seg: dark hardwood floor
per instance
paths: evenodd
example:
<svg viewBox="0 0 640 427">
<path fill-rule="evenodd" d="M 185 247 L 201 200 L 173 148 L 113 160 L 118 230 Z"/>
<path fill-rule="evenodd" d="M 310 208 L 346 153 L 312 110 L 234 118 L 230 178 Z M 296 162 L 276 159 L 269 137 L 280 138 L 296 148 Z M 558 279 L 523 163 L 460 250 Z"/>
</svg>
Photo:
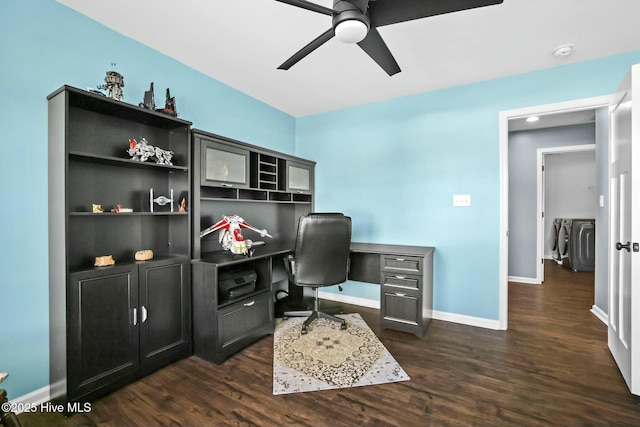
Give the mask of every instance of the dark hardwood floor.
<svg viewBox="0 0 640 427">
<path fill-rule="evenodd" d="M 90 413 L 74 415 L 66 419 L 57 414 L 19 414 L 23 426 L 353 426 L 359 425 L 376 426 L 636 426 L 640 425 L 640 400 L 630 394 L 607 347 L 607 327 L 589 311 L 593 303 L 593 273 L 574 273 L 550 262 L 546 266 L 546 280 L 543 286 L 513 283 L 509 284 L 509 330 L 497 331 L 434 320 L 424 338 L 389 330 L 379 331 L 378 311 L 361 307 L 345 306 L 347 312 L 359 312 L 410 376 L 410 381 L 366 387 L 272 396 L 272 337 L 266 337 L 218 366 L 193 357 L 171 365 L 94 402 Z"/>
</svg>

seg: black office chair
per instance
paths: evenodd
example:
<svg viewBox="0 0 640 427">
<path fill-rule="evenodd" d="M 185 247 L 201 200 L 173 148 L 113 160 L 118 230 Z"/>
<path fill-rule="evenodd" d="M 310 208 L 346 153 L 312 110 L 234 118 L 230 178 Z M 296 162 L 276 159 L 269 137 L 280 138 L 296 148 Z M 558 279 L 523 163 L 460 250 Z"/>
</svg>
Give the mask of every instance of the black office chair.
<svg viewBox="0 0 640 427">
<path fill-rule="evenodd" d="M 310 323 L 317 318 L 325 318 L 341 323 L 341 329 L 346 329 L 345 320 L 323 312 L 319 312 L 318 287 L 331 286 L 345 282 L 348 274 L 352 224 L 351 226 L 351 218 L 340 213 L 313 213 L 301 217 L 299 221 L 294 254 L 285 261 L 289 275 L 290 282 L 298 286 L 309 287 L 313 288 L 314 295 L 313 310 L 307 311 L 284 311 L 284 317 L 295 316 L 309 316 L 303 324 L 301 332 L 305 334 Z"/>
</svg>

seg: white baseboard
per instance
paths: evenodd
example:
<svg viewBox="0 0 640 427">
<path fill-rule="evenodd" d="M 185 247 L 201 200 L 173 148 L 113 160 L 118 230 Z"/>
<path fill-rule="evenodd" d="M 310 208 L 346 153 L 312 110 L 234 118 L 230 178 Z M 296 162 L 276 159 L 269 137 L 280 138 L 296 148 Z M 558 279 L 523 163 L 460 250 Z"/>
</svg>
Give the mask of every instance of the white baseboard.
<svg viewBox="0 0 640 427">
<path fill-rule="evenodd" d="M 525 277 L 513 276 L 508 276 L 508 281 L 511 282 L 516 282 L 520 283 L 531 284 L 540 285 L 541 283 L 538 279 L 534 278 Z"/>
<path fill-rule="evenodd" d="M 495 320 L 463 315 L 452 313 L 436 311 L 434 309 L 433 314 L 433 319 L 446 321 L 471 326 L 497 330 L 499 329 L 499 321 Z M 380 301 L 348 296 L 341 294 L 337 294 L 319 291 L 318 294 L 319 298 L 342 303 L 349 304 L 377 309 L 380 309 Z"/>
<path fill-rule="evenodd" d="M 499 330 L 499 320 L 488 319 L 471 316 L 463 315 L 454 313 L 444 312 L 433 310 L 433 319 L 445 321 L 462 324 L 470 326 L 479 327 L 488 329 Z"/>
<path fill-rule="evenodd" d="M 606 325 L 608 325 L 608 314 L 606 313 L 597 306 L 594 304 L 591 309 L 590 311 L 597 317 Z"/>
<path fill-rule="evenodd" d="M 33 391 L 17 398 L 11 400 L 11 403 L 16 404 L 16 408 L 23 408 L 27 409 L 35 407 L 40 407 L 41 404 L 50 401 L 50 388 L 48 385 Z M 17 415 L 23 411 L 16 411 Z"/>
</svg>

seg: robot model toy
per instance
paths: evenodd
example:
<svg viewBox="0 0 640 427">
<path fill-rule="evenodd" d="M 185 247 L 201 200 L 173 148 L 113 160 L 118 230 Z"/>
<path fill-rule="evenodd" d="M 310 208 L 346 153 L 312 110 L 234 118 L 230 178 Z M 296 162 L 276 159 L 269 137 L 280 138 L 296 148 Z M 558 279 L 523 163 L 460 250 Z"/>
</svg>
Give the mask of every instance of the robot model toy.
<svg viewBox="0 0 640 427">
<path fill-rule="evenodd" d="M 249 224 L 242 218 L 237 215 L 231 216 L 224 216 L 222 220 L 214 224 L 206 229 L 201 231 L 200 236 L 201 238 L 215 231 L 220 230 L 219 240 L 224 250 L 228 250 L 235 254 L 250 255 L 249 250 L 254 243 L 250 240 L 243 237 L 241 232 L 241 228 L 246 228 L 258 232 L 262 238 L 265 236 L 272 238 L 265 229 L 261 230 L 254 227 Z"/>
</svg>

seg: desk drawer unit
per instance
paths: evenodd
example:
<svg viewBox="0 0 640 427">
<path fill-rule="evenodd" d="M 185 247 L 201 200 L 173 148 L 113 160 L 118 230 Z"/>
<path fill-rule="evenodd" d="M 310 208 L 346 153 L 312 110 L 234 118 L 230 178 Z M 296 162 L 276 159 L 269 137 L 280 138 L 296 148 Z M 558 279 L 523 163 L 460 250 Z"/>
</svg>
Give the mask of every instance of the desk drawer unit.
<svg viewBox="0 0 640 427">
<path fill-rule="evenodd" d="M 432 312 L 433 248 L 421 247 L 403 247 L 390 245 L 385 247 L 390 251 L 380 255 L 380 282 L 381 286 L 380 303 L 380 316 L 381 328 L 394 329 L 412 333 L 419 337 L 423 336 L 431 322 Z M 395 248 L 401 252 L 393 253 Z"/>
</svg>

